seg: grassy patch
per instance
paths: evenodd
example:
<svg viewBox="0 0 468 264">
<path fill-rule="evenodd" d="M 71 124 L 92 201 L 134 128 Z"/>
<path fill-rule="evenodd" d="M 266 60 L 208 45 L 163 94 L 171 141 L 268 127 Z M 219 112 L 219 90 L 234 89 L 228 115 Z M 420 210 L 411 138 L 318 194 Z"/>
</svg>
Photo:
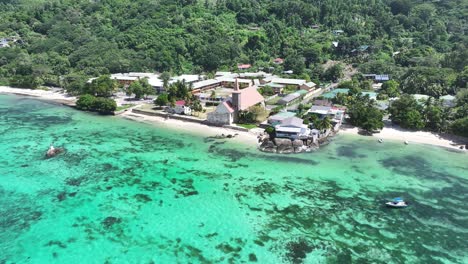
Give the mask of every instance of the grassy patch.
<svg viewBox="0 0 468 264">
<path fill-rule="evenodd" d="M 278 96 L 274 98 L 273 98 L 265 103 L 268 105 L 276 105 L 277 103 L 282 97 Z"/>
<path fill-rule="evenodd" d="M 237 124 L 238 126 L 246 128 L 246 129 L 250 129 L 257 128 L 257 125 L 255 124 Z"/>
<path fill-rule="evenodd" d="M 133 104 L 125 104 L 127 105 L 118 106 L 116 109 L 116 111 L 119 111 L 127 109 L 135 105 Z"/>
</svg>

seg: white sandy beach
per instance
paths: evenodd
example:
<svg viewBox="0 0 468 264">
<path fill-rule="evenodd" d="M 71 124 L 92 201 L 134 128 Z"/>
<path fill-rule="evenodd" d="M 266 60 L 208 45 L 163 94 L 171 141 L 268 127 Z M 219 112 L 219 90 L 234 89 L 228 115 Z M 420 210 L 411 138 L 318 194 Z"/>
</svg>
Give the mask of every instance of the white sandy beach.
<svg viewBox="0 0 468 264">
<path fill-rule="evenodd" d="M 257 135 L 252 132 L 246 132 L 240 131 L 219 127 L 210 126 L 191 122 L 185 122 L 180 120 L 172 119 L 171 118 L 167 119 L 157 116 L 149 116 L 131 112 L 131 109 L 119 115 L 119 116 L 133 120 L 148 123 L 156 124 L 156 125 L 189 133 L 205 136 L 212 136 L 231 135 L 238 134 L 232 139 L 252 146 L 257 146 Z"/>
<path fill-rule="evenodd" d="M 149 116 L 133 113 L 130 109 L 120 115 L 121 117 L 143 122 L 155 124 L 169 128 L 205 136 L 212 136 L 234 134 L 238 134 L 234 139 L 252 145 L 257 145 L 257 135 L 252 132 L 245 132 L 237 131 L 220 127 L 214 127 L 196 123 L 188 122 L 172 119 L 165 119 L 161 117 L 153 116 Z M 434 133 L 422 131 L 408 131 L 395 127 L 384 127 L 380 133 L 372 134 L 377 139 L 385 139 L 397 141 L 422 144 L 426 144 L 460 150 L 460 141 L 450 140 L 456 136 L 450 136 L 443 138 Z M 56 90 L 54 91 L 37 90 L 14 88 L 4 86 L 0 86 L 0 94 L 12 94 L 37 97 L 39 99 L 55 101 L 62 103 L 66 101 L 71 102 L 75 102 L 77 98 L 68 96 L 67 94 Z M 352 128 L 342 127 L 338 133 L 358 135 L 358 128 Z"/>
<path fill-rule="evenodd" d="M 423 131 L 410 131 L 399 128 L 384 127 L 380 132 L 371 135 L 377 139 L 400 141 L 403 143 L 407 140 L 410 145 L 411 143 L 426 144 L 460 150 L 461 144 L 451 140 L 449 135 L 447 138 L 443 138 L 438 135 L 434 133 Z M 358 135 L 359 130 L 355 127 L 350 128 L 342 127 L 339 133 L 345 134 L 349 134 Z M 451 136 L 451 138 L 455 138 L 455 136 Z"/>
<path fill-rule="evenodd" d="M 12 94 L 28 96 L 37 97 L 44 100 L 48 100 L 61 102 L 68 101 L 72 103 L 76 101 L 76 97 L 73 97 L 68 95 L 60 90 L 56 89 L 57 90 L 37 90 L 29 89 L 15 88 L 4 86 L 0 86 L 0 94 Z"/>
</svg>

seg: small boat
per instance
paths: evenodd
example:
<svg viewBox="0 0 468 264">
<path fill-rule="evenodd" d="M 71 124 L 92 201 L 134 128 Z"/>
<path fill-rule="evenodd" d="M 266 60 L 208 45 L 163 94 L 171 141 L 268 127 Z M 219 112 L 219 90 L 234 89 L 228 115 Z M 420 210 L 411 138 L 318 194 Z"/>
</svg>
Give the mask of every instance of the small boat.
<svg viewBox="0 0 468 264">
<path fill-rule="evenodd" d="M 379 138 L 381 139 L 378 139 L 379 144 L 380 143 L 383 143 L 383 139 Z"/>
<path fill-rule="evenodd" d="M 408 205 L 402 198 L 398 197 L 396 198 L 395 198 L 391 201 L 384 203 L 387 205 L 385 206 L 396 208 L 403 208 L 408 206 Z"/>
<path fill-rule="evenodd" d="M 408 141 L 404 141 L 404 144 L 407 145 L 410 143 Z"/>
</svg>

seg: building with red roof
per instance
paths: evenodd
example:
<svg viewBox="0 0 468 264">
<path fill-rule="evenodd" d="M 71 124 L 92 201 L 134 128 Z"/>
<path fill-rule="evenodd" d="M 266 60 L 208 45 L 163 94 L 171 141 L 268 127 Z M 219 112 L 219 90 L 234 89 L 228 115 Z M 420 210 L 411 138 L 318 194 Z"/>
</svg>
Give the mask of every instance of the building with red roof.
<svg viewBox="0 0 468 264">
<path fill-rule="evenodd" d="M 248 69 L 252 67 L 251 64 L 238 64 L 238 69 L 240 70 L 244 70 Z"/>
<path fill-rule="evenodd" d="M 284 63 L 284 59 L 280 58 L 275 58 L 273 61 L 273 63 L 278 64 L 283 64 Z"/>
<path fill-rule="evenodd" d="M 264 105 L 264 99 L 262 95 L 257 91 L 257 87 L 252 85 L 244 89 L 239 89 L 239 83 L 236 78 L 234 90 L 231 96 L 228 100 L 224 102 L 219 104 L 213 112 L 209 113 L 208 112 L 207 121 L 212 124 L 223 125 L 229 125 L 238 120 L 239 112 L 248 110 L 251 107 L 260 104 Z"/>
</svg>

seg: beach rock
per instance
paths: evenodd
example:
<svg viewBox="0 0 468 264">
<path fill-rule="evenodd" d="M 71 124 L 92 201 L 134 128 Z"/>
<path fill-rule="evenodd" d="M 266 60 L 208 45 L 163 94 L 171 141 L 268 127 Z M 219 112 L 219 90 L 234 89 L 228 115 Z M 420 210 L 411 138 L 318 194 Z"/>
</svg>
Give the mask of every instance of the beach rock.
<svg viewBox="0 0 468 264">
<path fill-rule="evenodd" d="M 269 147 L 261 149 L 262 151 L 270 153 L 275 153 L 277 152 L 277 148 L 275 147 Z"/>
<path fill-rule="evenodd" d="M 301 147 L 295 147 L 294 149 L 294 153 L 299 153 L 303 152 L 304 149 Z"/>
<path fill-rule="evenodd" d="M 287 154 L 292 153 L 294 152 L 294 148 L 291 146 L 283 145 L 279 145 L 277 148 L 277 152 L 280 153 Z"/>
<path fill-rule="evenodd" d="M 303 146 L 303 141 L 298 139 L 297 139 L 293 141 L 292 144 L 295 148 L 299 148 Z"/>
<path fill-rule="evenodd" d="M 265 142 L 264 140 L 260 146 L 262 148 L 276 148 L 275 144 L 271 141 L 267 140 Z"/>
<path fill-rule="evenodd" d="M 274 143 L 278 146 L 292 146 L 292 143 L 290 139 L 279 138 L 275 138 L 274 141 Z"/>
</svg>

